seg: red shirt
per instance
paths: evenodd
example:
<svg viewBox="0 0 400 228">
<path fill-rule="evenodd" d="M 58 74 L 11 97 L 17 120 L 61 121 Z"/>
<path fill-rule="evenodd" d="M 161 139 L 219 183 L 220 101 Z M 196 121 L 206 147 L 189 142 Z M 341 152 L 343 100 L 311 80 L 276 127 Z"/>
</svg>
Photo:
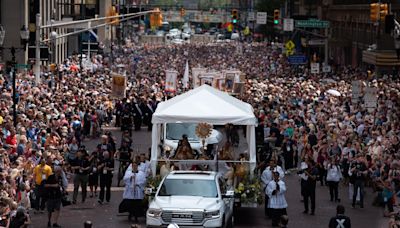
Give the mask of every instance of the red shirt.
<svg viewBox="0 0 400 228">
<path fill-rule="evenodd" d="M 12 154 L 16 153 L 17 138 L 16 135 L 12 136 L 13 135 L 8 135 L 10 136 L 7 136 L 6 140 L 6 144 L 13 146 L 14 146 L 16 147 L 12 148 L 12 152 L 11 152 Z"/>
</svg>

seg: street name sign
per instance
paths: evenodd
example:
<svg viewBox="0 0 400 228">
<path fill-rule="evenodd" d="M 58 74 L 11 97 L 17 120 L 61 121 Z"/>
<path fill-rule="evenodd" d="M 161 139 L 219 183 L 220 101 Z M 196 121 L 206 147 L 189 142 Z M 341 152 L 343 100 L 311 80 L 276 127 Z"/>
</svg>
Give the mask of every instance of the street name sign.
<svg viewBox="0 0 400 228">
<path fill-rule="evenodd" d="M 30 65 L 28 64 L 15 64 L 15 67 L 18 69 L 25 69 L 30 68 Z"/>
<path fill-rule="evenodd" d="M 305 28 L 328 28 L 330 25 L 329 21 L 324 21 L 312 19 L 308 20 L 296 20 L 295 22 L 295 26 L 296 28 L 300 27 Z"/>
<path fill-rule="evenodd" d="M 288 62 L 293 65 L 300 65 L 305 64 L 307 63 L 307 59 L 305 55 L 293 55 L 288 57 Z"/>
</svg>

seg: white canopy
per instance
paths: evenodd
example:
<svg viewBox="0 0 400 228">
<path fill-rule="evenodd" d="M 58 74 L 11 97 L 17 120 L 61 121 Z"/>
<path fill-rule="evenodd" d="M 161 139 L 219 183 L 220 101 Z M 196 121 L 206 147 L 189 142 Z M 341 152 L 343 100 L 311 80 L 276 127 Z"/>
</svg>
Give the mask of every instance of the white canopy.
<svg viewBox="0 0 400 228">
<path fill-rule="evenodd" d="M 203 85 L 197 88 L 159 104 L 153 116 L 152 121 L 153 124 L 162 123 L 172 123 L 181 122 L 194 123 L 205 122 L 216 125 L 223 125 L 229 123 L 237 125 L 257 125 L 257 120 L 254 114 L 251 105 L 231 96 L 227 93 L 218 90 L 208 85 Z"/>
<path fill-rule="evenodd" d="M 204 122 L 216 125 L 224 125 L 228 123 L 239 125 L 247 125 L 246 133 L 246 137 L 249 148 L 249 153 L 251 168 L 255 168 L 256 158 L 255 131 L 255 127 L 257 124 L 257 120 L 254 114 L 251 105 L 231 96 L 227 93 L 218 90 L 208 85 L 202 85 L 202 86 L 175 97 L 167 101 L 160 103 L 152 117 L 153 128 L 152 129 L 152 139 L 151 158 L 153 173 L 155 176 L 157 162 L 159 155 L 159 145 L 161 137 L 161 125 L 167 123 L 197 123 Z"/>
</svg>

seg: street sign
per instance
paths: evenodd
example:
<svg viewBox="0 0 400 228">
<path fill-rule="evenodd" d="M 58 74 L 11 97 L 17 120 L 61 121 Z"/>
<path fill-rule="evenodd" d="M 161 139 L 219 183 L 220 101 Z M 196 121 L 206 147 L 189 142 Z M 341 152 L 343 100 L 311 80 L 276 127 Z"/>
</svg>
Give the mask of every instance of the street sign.
<svg viewBox="0 0 400 228">
<path fill-rule="evenodd" d="M 328 73 L 331 72 L 331 67 L 328 65 L 324 65 L 326 66 L 323 66 L 322 70 L 324 73 Z"/>
<path fill-rule="evenodd" d="M 294 29 L 294 19 L 288 18 L 284 18 L 283 23 L 284 21 L 283 26 L 283 30 L 286 31 L 293 31 Z"/>
<path fill-rule="evenodd" d="M 256 19 L 256 23 L 259 24 L 267 24 L 267 12 L 257 12 Z"/>
<path fill-rule="evenodd" d="M 326 43 L 325 39 L 313 39 L 308 41 L 308 45 L 313 46 L 320 46 L 325 45 L 325 41 Z"/>
<path fill-rule="evenodd" d="M 302 55 L 293 55 L 288 57 L 288 61 L 290 64 L 297 65 L 305 64 L 307 63 L 307 59 L 306 56 Z"/>
<path fill-rule="evenodd" d="M 294 55 L 295 52 L 294 51 L 296 50 L 292 49 L 286 49 L 286 56 L 289 56 Z"/>
<path fill-rule="evenodd" d="M 312 28 L 326 28 L 330 26 L 330 25 L 329 21 L 324 21 L 313 19 L 309 19 L 311 20 L 296 20 L 295 23 L 295 27 Z"/>
<path fill-rule="evenodd" d="M 285 43 L 286 52 L 286 56 L 289 56 L 294 54 L 294 51 L 295 45 L 292 40 L 290 40 Z"/>
<path fill-rule="evenodd" d="M 316 74 L 320 73 L 320 64 L 318 63 L 311 63 L 311 73 Z"/>
<path fill-rule="evenodd" d="M 249 12 L 248 15 L 248 21 L 254 21 L 255 19 L 255 12 Z"/>
<path fill-rule="evenodd" d="M 26 69 L 30 68 L 30 65 L 28 64 L 15 64 L 15 67 L 18 69 Z"/>
<path fill-rule="evenodd" d="M 295 47 L 295 45 L 292 40 L 290 40 L 285 43 L 285 48 L 288 49 L 294 49 Z"/>
</svg>

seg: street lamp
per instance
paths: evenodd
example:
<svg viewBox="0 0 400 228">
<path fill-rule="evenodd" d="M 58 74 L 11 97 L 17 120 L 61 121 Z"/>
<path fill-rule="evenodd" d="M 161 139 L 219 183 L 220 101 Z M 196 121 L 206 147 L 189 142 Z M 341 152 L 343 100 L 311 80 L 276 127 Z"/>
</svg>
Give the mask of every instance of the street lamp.
<svg viewBox="0 0 400 228">
<path fill-rule="evenodd" d="M 12 77 L 13 100 L 13 119 L 14 127 L 18 126 L 17 125 L 17 117 L 16 102 L 17 104 L 16 97 L 16 77 L 15 70 L 16 58 L 15 56 L 16 50 L 20 50 L 25 51 L 26 49 L 26 45 L 29 39 L 29 30 L 25 27 L 27 26 L 22 26 L 22 27 L 20 31 L 20 36 L 21 42 L 23 46 L 19 48 L 15 48 L 13 45 L 11 48 L 1 48 L 4 49 L 10 49 L 12 57 L 11 66 L 10 77 Z M 0 24 L 0 46 L 2 46 L 4 42 L 5 34 L 5 30 Z"/>
</svg>

